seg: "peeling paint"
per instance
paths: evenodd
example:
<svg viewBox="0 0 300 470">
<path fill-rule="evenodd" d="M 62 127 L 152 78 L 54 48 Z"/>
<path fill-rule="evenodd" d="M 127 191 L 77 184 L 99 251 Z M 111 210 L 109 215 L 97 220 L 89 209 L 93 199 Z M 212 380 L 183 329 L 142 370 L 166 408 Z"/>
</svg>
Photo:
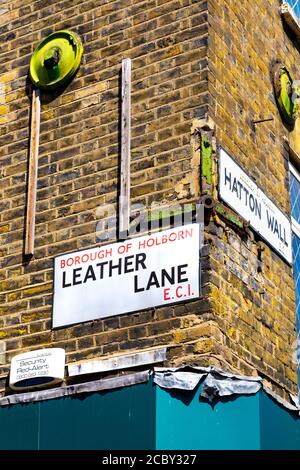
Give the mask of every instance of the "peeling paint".
<svg viewBox="0 0 300 470">
<path fill-rule="evenodd" d="M 229 221 L 235 225 L 242 229 L 245 229 L 245 227 L 244 223 L 239 216 L 235 214 L 220 203 L 218 203 L 215 207 L 215 211 L 219 214 L 224 217 Z"/>
<path fill-rule="evenodd" d="M 206 181 L 207 186 L 212 184 L 212 147 L 210 142 L 208 138 L 204 135 L 202 135 L 201 138 L 201 160 L 202 166 L 201 168 L 202 172 L 202 176 Z"/>
</svg>

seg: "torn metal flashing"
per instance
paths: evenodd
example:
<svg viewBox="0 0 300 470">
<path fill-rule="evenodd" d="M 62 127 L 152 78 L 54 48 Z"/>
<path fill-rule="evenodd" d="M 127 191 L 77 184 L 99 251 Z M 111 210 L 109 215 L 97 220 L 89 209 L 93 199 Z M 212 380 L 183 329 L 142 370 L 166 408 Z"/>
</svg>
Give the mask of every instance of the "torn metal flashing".
<svg viewBox="0 0 300 470">
<path fill-rule="evenodd" d="M 176 371 L 178 372 L 168 371 L 164 372 L 154 372 L 154 383 L 158 385 L 162 388 L 172 389 L 187 390 L 194 390 L 199 383 L 202 377 L 206 376 L 206 373 L 202 374 L 196 374 L 192 372 L 184 372 Z"/>
<path fill-rule="evenodd" d="M 148 382 L 152 374 L 153 376 L 153 382 L 161 388 L 171 390 L 171 389 L 192 392 L 201 382 L 200 394 L 201 398 L 206 399 L 211 402 L 224 397 L 255 394 L 262 390 L 272 397 L 276 402 L 287 410 L 295 412 L 300 416 L 300 405 L 297 397 L 290 395 L 291 402 L 286 401 L 276 394 L 265 385 L 262 378 L 258 376 L 245 376 L 233 374 L 222 370 L 212 366 L 208 367 L 192 366 L 185 366 L 176 368 L 169 368 L 157 367 L 139 372 L 78 384 L 45 390 L 35 391 L 7 396 L 0 398 L 0 406 L 4 406 L 25 403 L 29 403 L 65 397 L 82 393 L 91 393 L 106 390 L 110 390 Z"/>
<path fill-rule="evenodd" d="M 233 374 L 224 371 L 213 366 L 208 367 L 186 366 L 177 368 L 154 368 L 154 374 L 153 381 L 162 388 L 169 389 L 171 388 L 176 389 L 190 391 L 194 389 L 203 379 L 200 396 L 207 399 L 211 402 L 222 397 L 255 394 L 260 391 L 263 390 L 282 406 L 290 411 L 296 411 L 300 416 L 300 405 L 297 398 L 291 395 L 292 404 L 283 399 L 263 384 L 263 379 L 258 376 L 245 376 Z"/>
<path fill-rule="evenodd" d="M 205 378 L 201 392 L 201 397 L 206 398 L 210 401 L 213 401 L 215 398 L 228 396 L 235 395 L 255 394 L 261 389 L 261 385 L 258 381 L 246 380 L 235 378 L 215 377 L 213 373 L 209 373 Z"/>
</svg>

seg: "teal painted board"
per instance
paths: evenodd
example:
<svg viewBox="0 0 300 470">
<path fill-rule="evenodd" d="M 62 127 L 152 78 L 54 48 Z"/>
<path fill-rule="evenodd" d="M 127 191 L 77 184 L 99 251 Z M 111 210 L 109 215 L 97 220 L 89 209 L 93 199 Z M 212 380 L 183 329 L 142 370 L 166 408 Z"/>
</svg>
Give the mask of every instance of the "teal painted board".
<svg viewBox="0 0 300 470">
<path fill-rule="evenodd" d="M 260 448 L 259 399 L 259 395 L 242 396 L 232 399 L 219 401 L 213 406 L 199 398 L 200 392 L 199 387 L 195 393 L 181 391 L 177 393 L 157 388 L 156 427 L 156 449 L 207 450 L 254 450 Z"/>
<path fill-rule="evenodd" d="M 264 392 L 260 392 L 260 409 L 261 431 L 261 449 L 266 450 L 300 450 L 300 420 L 298 415 L 294 412 L 290 412 L 286 409 L 282 407 L 266 394 Z"/>
<path fill-rule="evenodd" d="M 150 382 L 100 393 L 80 394 L 75 396 L 29 404 L 0 408 L 0 450 L 29 450 L 33 449 L 72 450 L 159 449 L 205 450 L 288 449 L 300 449 L 300 420 L 296 413 L 289 412 L 263 392 L 248 396 L 240 396 L 216 402 L 213 406 L 200 398 L 200 387 L 194 393 L 181 391 L 168 391 L 155 386 Z"/>
<path fill-rule="evenodd" d="M 38 404 L 24 404 L 20 405 L 8 406 L 0 408 L 0 450 L 34 450 L 38 448 L 38 440 L 39 408 Z"/>
<path fill-rule="evenodd" d="M 40 449 L 61 450 L 70 450 L 77 449 L 81 450 L 104 449 L 154 449 L 155 443 L 155 390 L 150 382 L 110 391 L 90 394 L 83 394 L 72 397 L 41 402 L 40 431 Z"/>
</svg>

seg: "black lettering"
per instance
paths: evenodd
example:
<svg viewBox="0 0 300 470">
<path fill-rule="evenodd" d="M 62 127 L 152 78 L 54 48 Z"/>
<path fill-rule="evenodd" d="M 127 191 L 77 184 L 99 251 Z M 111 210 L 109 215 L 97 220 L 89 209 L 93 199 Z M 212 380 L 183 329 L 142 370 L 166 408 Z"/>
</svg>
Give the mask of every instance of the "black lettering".
<svg viewBox="0 0 300 470">
<path fill-rule="evenodd" d="M 280 231 L 279 229 L 280 233 L 280 240 L 286 245 L 284 246 L 289 246 L 286 240 L 286 236 L 285 229 L 280 223 L 279 227 Z M 282 235 L 282 229 L 283 231 L 283 238 Z"/>
<path fill-rule="evenodd" d="M 235 177 L 233 183 L 232 188 L 232 192 L 236 192 L 238 196 L 238 194 L 237 181 Z"/>
<path fill-rule="evenodd" d="M 249 203 L 250 209 L 253 213 L 255 209 L 255 201 L 253 195 L 251 194 L 249 198 Z"/>
<path fill-rule="evenodd" d="M 182 277 L 187 274 L 186 269 L 183 269 L 188 267 L 188 264 L 186 264 L 178 266 L 177 270 L 178 278 L 178 283 L 188 282 L 188 278 L 186 277 L 187 278 Z"/>
<path fill-rule="evenodd" d="M 172 286 L 175 282 L 175 269 L 173 266 L 171 269 L 171 275 L 164 269 L 162 269 L 161 273 L 162 287 L 165 287 L 165 282 L 166 278 L 167 280 Z"/>
<path fill-rule="evenodd" d="M 238 181 L 238 185 L 239 189 L 238 196 L 241 201 L 241 196 L 242 198 L 241 193 L 241 192 L 243 188 L 243 187 L 242 183 Z"/>
<path fill-rule="evenodd" d="M 136 293 L 141 292 L 145 290 L 144 288 L 139 288 L 138 285 L 138 277 L 136 274 L 134 277 L 134 293 Z"/>
<path fill-rule="evenodd" d="M 124 273 L 129 273 L 134 271 L 133 262 L 134 255 L 130 255 L 132 256 L 126 256 L 124 259 Z"/>
<path fill-rule="evenodd" d="M 268 227 L 270 230 L 270 227 L 273 232 L 274 230 L 274 216 L 271 217 L 269 214 L 268 209 L 267 211 L 267 215 Z"/>
<path fill-rule="evenodd" d="M 96 278 L 93 267 L 94 266 L 90 265 L 87 270 L 84 279 L 83 283 L 86 283 L 88 279 L 93 279 L 91 280 L 96 281 Z"/>
<path fill-rule="evenodd" d="M 109 261 L 109 277 L 112 277 L 112 271 L 113 269 L 117 269 L 118 271 L 118 275 L 122 274 L 121 273 L 122 263 L 122 258 L 119 258 L 118 261 L 119 262 L 115 265 L 113 265 L 113 260 Z"/>
<path fill-rule="evenodd" d="M 143 269 L 146 269 L 146 266 L 144 262 L 145 262 L 146 258 L 146 254 L 145 253 L 141 253 L 136 255 L 135 270 L 137 271 L 139 270 L 139 266 L 140 264 Z"/>
<path fill-rule="evenodd" d="M 80 271 L 82 271 L 82 268 L 77 268 L 73 270 L 73 285 L 78 285 L 82 283 L 81 279 L 79 282 L 79 280 L 77 281 L 78 280 L 76 279 L 81 277 L 81 275 Z"/>
<path fill-rule="evenodd" d="M 63 275 L 62 286 L 63 288 L 68 287 L 69 287 L 73 284 L 69 283 L 66 283 L 66 273 L 67 272 L 63 271 Z"/>
<path fill-rule="evenodd" d="M 244 188 L 245 196 L 245 204 L 247 207 L 248 203 L 248 198 L 249 192 L 244 186 L 243 190 Z"/>
<path fill-rule="evenodd" d="M 257 199 L 255 200 L 256 204 L 255 211 L 256 215 L 258 215 L 260 220 L 261 220 L 261 203 L 259 203 Z"/>
<path fill-rule="evenodd" d="M 104 265 L 108 264 L 108 261 L 104 261 L 106 262 L 97 263 L 96 266 L 99 267 L 100 267 L 100 279 L 103 279 L 104 271 Z"/>
<path fill-rule="evenodd" d="M 151 289 L 149 288 L 153 286 L 154 286 L 158 288 L 160 287 L 155 271 L 152 271 L 150 275 L 146 289 L 147 290 Z"/>
<path fill-rule="evenodd" d="M 279 221 L 275 220 L 275 224 L 273 232 L 275 235 L 276 233 L 279 239 L 279 231 L 278 222 Z"/>
<path fill-rule="evenodd" d="M 225 187 L 228 181 L 229 183 L 230 189 L 231 191 L 231 173 L 230 171 L 228 176 L 227 174 L 227 170 L 225 166 Z"/>
<path fill-rule="evenodd" d="M 284 242 L 285 246 L 289 246 L 288 242 L 286 241 L 286 237 L 285 228 L 283 229 L 284 233 L 284 237 L 282 238 L 284 238 Z"/>
</svg>

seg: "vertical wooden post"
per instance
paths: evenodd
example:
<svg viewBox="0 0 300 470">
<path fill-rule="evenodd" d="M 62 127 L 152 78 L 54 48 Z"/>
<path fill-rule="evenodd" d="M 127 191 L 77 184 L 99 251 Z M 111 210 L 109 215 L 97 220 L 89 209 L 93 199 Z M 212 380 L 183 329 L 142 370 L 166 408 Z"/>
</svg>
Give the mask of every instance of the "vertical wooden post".
<svg viewBox="0 0 300 470">
<path fill-rule="evenodd" d="M 130 221 L 130 152 L 131 130 L 131 59 L 124 59 L 122 62 L 122 105 L 121 128 L 121 174 L 120 189 L 119 212 L 119 229 L 120 233 L 128 233 Z"/>
<path fill-rule="evenodd" d="M 25 255 L 30 256 L 34 255 L 35 225 L 36 201 L 37 185 L 38 159 L 40 126 L 40 89 L 34 89 L 32 96 L 31 130 L 30 141 L 30 154 L 28 184 L 27 209 L 26 218 L 26 227 L 25 250 Z"/>
</svg>

